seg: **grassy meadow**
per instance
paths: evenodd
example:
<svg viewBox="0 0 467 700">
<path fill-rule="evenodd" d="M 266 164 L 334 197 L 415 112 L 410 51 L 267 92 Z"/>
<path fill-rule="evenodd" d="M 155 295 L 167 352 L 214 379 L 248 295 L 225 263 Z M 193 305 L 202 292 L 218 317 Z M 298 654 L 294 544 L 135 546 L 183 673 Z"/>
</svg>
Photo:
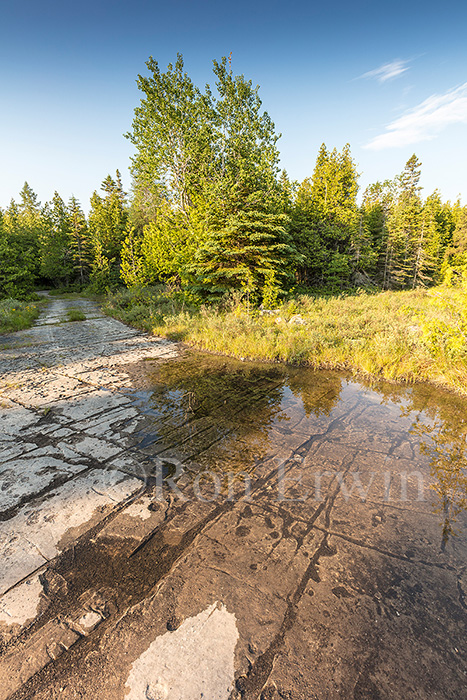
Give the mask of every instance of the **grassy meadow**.
<svg viewBox="0 0 467 700">
<path fill-rule="evenodd" d="M 222 307 L 195 305 L 181 295 L 162 288 L 128 289 L 109 296 L 104 305 L 104 311 L 128 324 L 157 335 L 180 341 L 197 348 L 247 359 L 265 360 L 309 365 L 315 368 L 333 368 L 349 370 L 355 374 L 409 382 L 428 381 L 467 395 L 467 293 L 460 288 L 438 287 L 409 291 L 361 292 L 334 296 L 302 295 L 280 304 L 273 310 L 256 309 L 239 299 L 232 299 Z"/>
</svg>

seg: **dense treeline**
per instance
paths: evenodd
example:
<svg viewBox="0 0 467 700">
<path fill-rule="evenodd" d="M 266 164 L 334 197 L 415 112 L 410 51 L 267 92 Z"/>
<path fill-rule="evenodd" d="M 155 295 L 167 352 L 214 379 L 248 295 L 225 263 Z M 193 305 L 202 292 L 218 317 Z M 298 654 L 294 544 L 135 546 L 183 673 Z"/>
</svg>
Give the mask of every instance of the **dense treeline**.
<svg viewBox="0 0 467 700">
<path fill-rule="evenodd" d="M 467 281 L 467 206 L 443 201 L 438 191 L 423 199 L 420 184 L 421 164 L 413 154 L 398 177 L 368 186 L 358 204 L 358 172 L 347 144 L 340 152 L 321 145 L 313 173 L 301 183 L 291 182 L 285 172 L 279 173 L 278 135 L 268 113 L 262 112 L 258 89 L 242 76 L 235 76 L 227 59 L 214 63 L 215 86 L 199 90 L 184 70 L 182 56 L 163 73 L 152 57 L 147 64 L 149 75 L 137 78 L 143 97 L 135 112 L 131 133 L 127 134 L 136 149 L 132 164 L 133 186 L 131 196 L 124 193 L 118 171 L 114 179 L 109 175 L 92 197 L 87 219 L 74 196 L 66 204 L 57 192 L 43 207 L 26 182 L 17 201 L 0 211 L 0 297 L 27 297 L 36 284 L 89 286 L 97 292 L 120 285 L 142 286 L 169 281 L 190 292 L 193 298 L 214 299 L 234 290 L 269 305 L 282 294 L 298 286 L 338 290 L 353 286 L 373 286 L 385 289 L 407 289 L 444 282 Z"/>
</svg>

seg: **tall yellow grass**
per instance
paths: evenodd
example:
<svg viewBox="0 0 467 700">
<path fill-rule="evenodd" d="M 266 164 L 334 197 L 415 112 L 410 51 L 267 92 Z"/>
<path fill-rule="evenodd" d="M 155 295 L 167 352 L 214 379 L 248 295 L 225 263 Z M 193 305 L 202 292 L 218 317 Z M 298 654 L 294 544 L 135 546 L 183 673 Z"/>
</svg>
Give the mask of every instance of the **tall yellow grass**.
<svg viewBox="0 0 467 700">
<path fill-rule="evenodd" d="M 447 287 L 409 291 L 366 293 L 328 297 L 300 296 L 284 303 L 272 311 L 253 309 L 238 301 L 226 310 L 215 307 L 190 307 L 159 292 L 132 293 L 128 291 L 109 299 L 105 307 L 106 312 L 157 335 L 184 342 L 197 348 L 247 359 L 256 359 L 309 365 L 315 368 L 342 368 L 357 374 L 409 382 L 429 381 L 467 395 L 467 294 L 463 290 Z"/>
</svg>

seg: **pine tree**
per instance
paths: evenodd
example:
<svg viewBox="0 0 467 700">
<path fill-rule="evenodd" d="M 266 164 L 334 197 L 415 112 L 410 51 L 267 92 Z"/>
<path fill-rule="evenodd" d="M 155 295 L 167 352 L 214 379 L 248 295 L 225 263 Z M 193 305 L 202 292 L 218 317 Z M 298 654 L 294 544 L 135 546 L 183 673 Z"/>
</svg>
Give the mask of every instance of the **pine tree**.
<svg viewBox="0 0 467 700">
<path fill-rule="evenodd" d="M 420 196 L 421 187 L 419 185 L 421 164 L 414 153 L 407 162 L 403 172 L 398 179 L 399 190 L 396 202 L 388 220 L 388 248 L 390 252 L 387 270 L 387 287 L 404 288 L 415 284 L 420 281 L 417 270 L 420 260 L 419 252 L 421 252 L 424 239 L 422 209 L 422 202 Z"/>
</svg>

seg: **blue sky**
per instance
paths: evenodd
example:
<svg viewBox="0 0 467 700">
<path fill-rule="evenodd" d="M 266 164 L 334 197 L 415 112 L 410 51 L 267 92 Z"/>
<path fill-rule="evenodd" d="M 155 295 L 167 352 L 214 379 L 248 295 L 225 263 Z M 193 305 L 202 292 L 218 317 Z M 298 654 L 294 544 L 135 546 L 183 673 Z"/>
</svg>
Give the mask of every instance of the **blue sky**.
<svg viewBox="0 0 467 700">
<path fill-rule="evenodd" d="M 121 170 L 125 187 L 130 187 L 129 164 L 131 144 L 121 135 L 130 128 L 133 112 L 140 99 L 135 82 L 138 73 L 145 73 L 145 62 L 151 54 L 163 68 L 182 52 L 187 72 L 199 86 L 212 81 L 212 60 L 232 52 L 232 68 L 261 86 L 260 97 L 282 136 L 279 144 L 283 166 L 295 180 L 311 175 L 320 143 L 340 149 L 348 141 L 360 174 L 361 191 L 369 183 L 397 175 L 414 151 L 421 160 L 425 196 L 438 187 L 444 198 L 454 200 L 459 193 L 467 204 L 467 3 L 449 0 L 441 4 L 396 0 L 388 5 L 372 2 L 278 2 L 274 0 L 241 2 L 133 0 L 130 4 L 106 1 L 1 0 L 0 77 L 0 206 L 5 207 L 27 180 L 43 202 L 50 199 L 56 189 L 66 201 L 74 193 L 88 210 L 90 196 L 107 174 Z"/>
</svg>

